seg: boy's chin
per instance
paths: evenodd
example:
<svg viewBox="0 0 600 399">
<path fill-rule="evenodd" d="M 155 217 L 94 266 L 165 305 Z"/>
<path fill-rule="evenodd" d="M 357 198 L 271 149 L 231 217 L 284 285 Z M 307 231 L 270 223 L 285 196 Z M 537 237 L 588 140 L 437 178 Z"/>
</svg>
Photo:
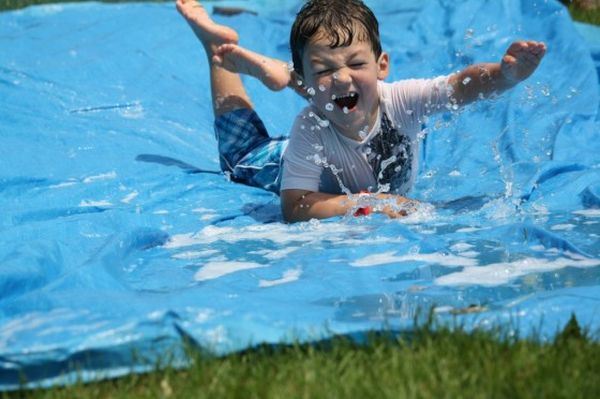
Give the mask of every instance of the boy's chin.
<svg viewBox="0 0 600 399">
<path fill-rule="evenodd" d="M 361 131 L 364 131 L 367 127 L 368 122 L 363 118 L 352 118 L 347 117 L 341 119 L 343 120 L 332 121 L 334 126 L 341 132 L 345 135 L 354 136 L 359 136 Z M 349 115 L 343 115 L 346 116 L 351 116 Z"/>
<path fill-rule="evenodd" d="M 364 127 L 365 124 L 368 124 L 368 115 L 364 112 L 357 108 L 346 112 L 340 112 L 340 119 L 348 128 L 355 127 Z"/>
</svg>

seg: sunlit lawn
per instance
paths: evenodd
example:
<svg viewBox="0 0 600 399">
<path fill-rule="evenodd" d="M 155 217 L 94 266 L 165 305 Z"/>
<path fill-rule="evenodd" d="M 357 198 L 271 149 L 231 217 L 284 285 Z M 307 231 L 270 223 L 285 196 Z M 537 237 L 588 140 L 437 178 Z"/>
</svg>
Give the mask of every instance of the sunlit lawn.
<svg viewBox="0 0 600 399">
<path fill-rule="evenodd" d="M 519 339 L 507 334 L 477 331 L 472 333 L 419 327 L 409 336 L 395 336 L 373 335 L 367 344 L 358 345 L 343 337 L 312 345 L 266 346 L 219 358 L 192 352 L 193 365 L 183 370 L 163 369 L 143 375 L 133 375 L 109 381 L 43 390 L 14 392 L 5 396 L 15 398 L 283 398 L 519 398 L 600 398 L 600 343 L 597 335 L 592 339 L 572 321 L 551 343 L 542 343 L 534 339 Z"/>
</svg>

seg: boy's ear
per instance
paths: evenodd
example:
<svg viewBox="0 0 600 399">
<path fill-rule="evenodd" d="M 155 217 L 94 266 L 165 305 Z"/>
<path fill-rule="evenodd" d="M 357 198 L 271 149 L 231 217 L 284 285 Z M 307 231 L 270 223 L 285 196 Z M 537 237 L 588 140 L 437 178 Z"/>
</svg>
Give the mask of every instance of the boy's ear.
<svg viewBox="0 0 600 399">
<path fill-rule="evenodd" d="M 389 60 L 389 56 L 387 53 L 383 52 L 382 53 L 377 61 L 378 65 L 378 70 L 377 77 L 379 80 L 383 80 L 387 78 L 389 74 L 390 64 Z"/>
</svg>

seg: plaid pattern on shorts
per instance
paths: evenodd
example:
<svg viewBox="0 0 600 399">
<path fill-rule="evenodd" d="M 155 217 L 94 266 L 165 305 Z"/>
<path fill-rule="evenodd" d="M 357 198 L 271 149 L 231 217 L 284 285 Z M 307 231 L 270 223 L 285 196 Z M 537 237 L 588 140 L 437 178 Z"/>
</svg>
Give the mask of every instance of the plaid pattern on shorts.
<svg viewBox="0 0 600 399">
<path fill-rule="evenodd" d="M 279 194 L 281 174 L 281 161 L 283 153 L 288 141 L 287 137 L 270 138 L 264 125 L 253 109 L 238 109 L 215 118 L 215 133 L 218 144 L 221 168 L 224 173 L 229 174 L 233 181 L 261 188 Z"/>
</svg>

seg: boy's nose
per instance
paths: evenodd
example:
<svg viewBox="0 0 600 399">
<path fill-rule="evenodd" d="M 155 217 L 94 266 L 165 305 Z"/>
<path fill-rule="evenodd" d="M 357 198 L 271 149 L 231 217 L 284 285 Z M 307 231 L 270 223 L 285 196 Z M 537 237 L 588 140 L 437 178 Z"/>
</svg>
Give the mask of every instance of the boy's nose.
<svg viewBox="0 0 600 399">
<path fill-rule="evenodd" d="M 345 68 L 339 68 L 333 75 L 333 79 L 334 83 L 339 84 L 346 84 L 351 83 L 352 79 L 350 74 L 348 70 Z"/>
</svg>

